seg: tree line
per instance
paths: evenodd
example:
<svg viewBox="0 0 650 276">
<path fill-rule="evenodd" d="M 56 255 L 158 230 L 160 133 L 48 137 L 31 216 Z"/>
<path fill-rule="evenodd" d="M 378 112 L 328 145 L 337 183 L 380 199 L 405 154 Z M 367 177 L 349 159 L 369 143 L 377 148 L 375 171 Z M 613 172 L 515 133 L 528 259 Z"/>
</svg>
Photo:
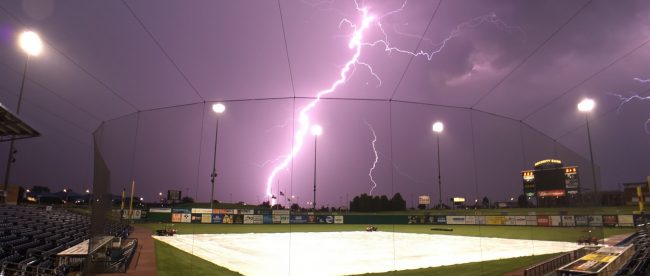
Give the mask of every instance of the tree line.
<svg viewBox="0 0 650 276">
<path fill-rule="evenodd" d="M 370 212 L 393 211 L 402 211 L 406 210 L 406 201 L 402 197 L 400 193 L 395 193 L 390 200 L 386 195 L 378 196 L 372 196 L 364 193 L 358 196 L 354 197 L 350 204 L 350 211 L 357 212 Z"/>
</svg>

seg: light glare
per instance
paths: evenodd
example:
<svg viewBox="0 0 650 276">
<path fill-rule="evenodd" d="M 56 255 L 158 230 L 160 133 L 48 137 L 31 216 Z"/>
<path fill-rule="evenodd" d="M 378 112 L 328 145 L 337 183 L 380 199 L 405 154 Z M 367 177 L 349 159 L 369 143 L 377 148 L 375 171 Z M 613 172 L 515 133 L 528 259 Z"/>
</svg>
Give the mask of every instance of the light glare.
<svg viewBox="0 0 650 276">
<path fill-rule="evenodd" d="M 314 125 L 311 127 L 311 131 L 312 135 L 316 136 L 320 136 L 322 134 L 323 130 L 321 126 L 319 125 Z"/>
<path fill-rule="evenodd" d="M 582 112 L 588 112 L 594 109 L 595 103 L 592 99 L 587 98 L 583 100 L 577 105 L 578 110 Z"/>
<path fill-rule="evenodd" d="M 432 130 L 435 132 L 439 133 L 443 131 L 444 127 L 444 126 L 442 122 L 435 122 L 432 126 Z"/>
<path fill-rule="evenodd" d="M 36 56 L 41 53 L 43 47 L 42 42 L 38 34 L 34 32 L 30 31 L 26 31 L 19 35 L 19 44 L 22 49 L 28 54 L 32 56 Z"/>
<path fill-rule="evenodd" d="M 215 113 L 220 114 L 224 112 L 225 110 L 225 105 L 221 103 L 217 103 L 212 105 L 212 109 Z"/>
</svg>

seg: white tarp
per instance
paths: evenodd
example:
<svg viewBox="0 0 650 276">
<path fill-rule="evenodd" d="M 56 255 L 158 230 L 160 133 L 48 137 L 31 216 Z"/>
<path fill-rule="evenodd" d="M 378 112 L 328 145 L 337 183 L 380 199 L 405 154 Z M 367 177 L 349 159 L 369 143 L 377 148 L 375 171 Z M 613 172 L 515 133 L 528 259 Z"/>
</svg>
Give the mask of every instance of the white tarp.
<svg viewBox="0 0 650 276">
<path fill-rule="evenodd" d="M 562 242 L 441 235 L 361 231 L 363 232 L 287 233 L 236 234 L 208 234 L 164 236 L 153 237 L 216 264 L 249 276 L 300 275 L 346 275 L 422 268 L 533 255 L 547 254 L 574 250 L 580 247 L 576 243 Z"/>
</svg>

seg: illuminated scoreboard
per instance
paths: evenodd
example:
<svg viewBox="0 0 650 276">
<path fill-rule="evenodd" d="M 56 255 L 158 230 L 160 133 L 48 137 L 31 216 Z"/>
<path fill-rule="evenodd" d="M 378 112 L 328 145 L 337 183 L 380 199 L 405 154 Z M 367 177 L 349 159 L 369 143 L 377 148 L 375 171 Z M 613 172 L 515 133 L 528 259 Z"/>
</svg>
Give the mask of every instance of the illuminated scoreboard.
<svg viewBox="0 0 650 276">
<path fill-rule="evenodd" d="M 530 170 L 522 171 L 523 186 L 524 194 L 529 197 L 535 196 L 542 197 L 562 197 L 568 195 L 575 195 L 579 193 L 579 183 L 578 168 L 574 166 L 568 167 L 563 167 L 561 160 L 553 159 L 546 159 L 535 163 L 535 170 Z"/>
</svg>

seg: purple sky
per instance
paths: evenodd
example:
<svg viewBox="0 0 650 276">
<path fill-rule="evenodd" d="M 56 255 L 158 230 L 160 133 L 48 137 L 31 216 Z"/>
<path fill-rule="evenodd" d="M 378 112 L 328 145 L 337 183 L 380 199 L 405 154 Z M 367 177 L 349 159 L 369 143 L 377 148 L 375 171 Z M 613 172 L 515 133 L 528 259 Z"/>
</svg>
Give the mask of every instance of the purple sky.
<svg viewBox="0 0 650 276">
<path fill-rule="evenodd" d="M 265 162 L 287 153 L 292 145 L 294 114 L 334 81 L 353 52 L 347 47 L 352 30 L 343 18 L 358 24 L 362 16 L 352 1 L 4 1 L 0 3 L 0 103 L 11 109 L 15 109 L 25 56 L 16 45 L 16 36 L 27 27 L 40 33 L 46 44 L 43 54 L 30 60 L 21 116 L 43 133 L 43 137 L 17 142 L 18 154 L 11 182 L 29 187 L 36 185 L 85 190 L 92 182 L 92 141 L 94 132 L 111 172 L 113 190 L 117 192 L 136 179 L 137 193 L 148 199 L 169 189 L 179 189 L 201 200 L 208 200 L 216 115 L 211 110 L 211 103 L 224 100 L 228 110 L 220 118 L 216 199 L 255 202 L 264 198 L 265 181 L 276 162 Z M 599 169 L 601 190 L 617 189 L 619 183 L 642 181 L 650 174 L 650 136 L 643 127 L 650 116 L 650 101 L 631 101 L 617 112 L 620 100 L 612 94 L 650 96 L 650 85 L 633 79 L 650 79 L 648 64 L 650 56 L 650 3 L 643 1 L 408 1 L 402 10 L 380 18 L 386 37 L 374 23 L 364 36 L 364 43 L 387 38 L 392 46 L 411 52 L 440 50 L 440 43 L 453 34 L 442 50 L 431 58 L 384 51 L 383 46 L 365 46 L 359 60 L 371 66 L 381 83 L 360 63 L 344 85 L 321 101 L 309 116 L 325 130 L 318 142 L 318 204 L 341 205 L 347 199 L 370 190 L 369 170 L 373 162 L 371 123 L 376 132 L 379 161 L 373 174 L 378 186 L 374 194 L 401 192 L 410 204 L 412 198 L 425 193 L 437 198 L 436 140 L 430 125 L 438 119 L 446 124 L 440 138 L 443 196 L 488 197 L 502 200 L 522 193 L 521 171 L 540 159 L 560 158 L 568 165 L 580 166 L 583 186 L 592 187 L 584 115 L 575 110 L 577 102 L 588 96 L 598 102 L 591 119 L 594 157 Z M 309 136 L 290 169 L 279 174 L 281 191 L 299 196 L 302 203 L 311 199 L 313 180 L 313 138 Z M 401 8 L 399 0 L 358 2 L 378 17 Z M 0 148 L 0 167 L 4 169 L 8 145 Z"/>
</svg>

